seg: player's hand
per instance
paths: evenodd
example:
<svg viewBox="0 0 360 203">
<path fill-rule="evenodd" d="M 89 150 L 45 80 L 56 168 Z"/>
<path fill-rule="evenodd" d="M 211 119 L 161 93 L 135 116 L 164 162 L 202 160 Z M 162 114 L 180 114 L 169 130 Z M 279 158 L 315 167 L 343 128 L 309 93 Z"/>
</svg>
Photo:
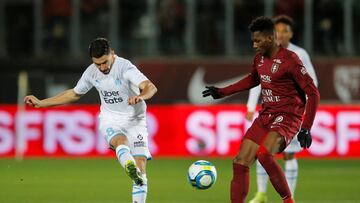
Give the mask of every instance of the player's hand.
<svg viewBox="0 0 360 203">
<path fill-rule="evenodd" d="M 212 86 L 206 86 L 206 90 L 203 91 L 202 94 L 203 97 L 211 96 L 214 98 L 212 99 L 217 99 L 222 98 L 222 96 L 219 91 L 219 88 Z"/>
<path fill-rule="evenodd" d="M 299 138 L 297 138 L 300 143 L 300 146 L 304 148 L 304 149 L 309 148 L 312 142 L 312 138 L 309 130 L 307 129 L 301 128 L 301 129 L 297 136 Z"/>
<path fill-rule="evenodd" d="M 32 95 L 27 95 L 29 96 L 25 96 L 24 100 L 25 104 L 35 108 L 38 108 L 42 107 L 42 104 L 40 100 L 39 99 Z"/>
<path fill-rule="evenodd" d="M 141 96 L 132 96 L 134 97 L 130 97 L 128 100 L 128 104 L 130 105 L 134 105 L 138 103 L 143 100 Z"/>
<path fill-rule="evenodd" d="M 254 116 L 254 112 L 252 111 L 248 111 L 245 116 L 245 119 L 251 122 L 252 121 Z"/>
</svg>

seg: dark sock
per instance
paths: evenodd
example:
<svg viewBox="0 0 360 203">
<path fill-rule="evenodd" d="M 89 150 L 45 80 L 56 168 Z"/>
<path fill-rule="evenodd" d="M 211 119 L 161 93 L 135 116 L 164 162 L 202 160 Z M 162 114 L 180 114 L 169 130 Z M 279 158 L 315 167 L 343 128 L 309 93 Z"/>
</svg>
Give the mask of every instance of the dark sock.
<svg viewBox="0 0 360 203">
<path fill-rule="evenodd" d="M 250 167 L 239 164 L 233 163 L 233 178 L 231 182 L 231 203 L 244 203 L 249 189 L 249 168 Z"/>
<path fill-rule="evenodd" d="M 283 200 L 287 199 L 291 199 L 291 192 L 288 186 L 284 173 L 282 169 L 274 159 L 272 155 L 267 151 L 265 147 L 261 146 L 260 147 L 257 156 L 259 161 L 266 171 L 273 186 L 278 193 L 282 198 Z"/>
</svg>

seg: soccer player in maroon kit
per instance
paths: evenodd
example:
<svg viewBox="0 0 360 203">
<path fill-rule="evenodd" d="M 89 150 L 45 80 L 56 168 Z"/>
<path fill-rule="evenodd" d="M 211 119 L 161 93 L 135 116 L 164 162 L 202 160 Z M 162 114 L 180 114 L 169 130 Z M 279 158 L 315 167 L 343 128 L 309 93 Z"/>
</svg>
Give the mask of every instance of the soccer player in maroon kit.
<svg viewBox="0 0 360 203">
<path fill-rule="evenodd" d="M 216 99 L 231 95 L 241 91 L 250 89 L 261 83 L 262 103 L 262 110 L 244 136 L 238 153 L 233 162 L 233 178 L 231 182 L 231 189 L 230 193 L 232 203 L 244 203 L 246 197 L 249 189 L 249 168 L 257 158 L 268 174 L 272 185 L 281 197 L 284 203 L 294 203 L 283 172 L 272 155 L 282 152 L 298 132 L 298 137 L 301 147 L 306 148 L 310 147 L 312 141 L 310 131 L 315 115 L 319 100 L 319 93 L 312 79 L 309 75 L 296 54 L 276 44 L 275 37 L 274 25 L 271 19 L 266 17 L 258 17 L 250 24 L 249 28 L 252 36 L 253 46 L 256 52 L 251 73 L 238 82 L 223 88 L 211 86 L 206 88 L 202 93 L 204 97 L 211 96 Z M 304 112 L 306 112 L 303 119 Z"/>
</svg>

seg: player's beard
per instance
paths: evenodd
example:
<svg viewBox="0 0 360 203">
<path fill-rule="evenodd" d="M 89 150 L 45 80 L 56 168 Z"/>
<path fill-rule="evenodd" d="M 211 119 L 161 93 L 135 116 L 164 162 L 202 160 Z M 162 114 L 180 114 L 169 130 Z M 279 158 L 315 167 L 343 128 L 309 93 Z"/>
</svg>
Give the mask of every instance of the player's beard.
<svg viewBox="0 0 360 203">
<path fill-rule="evenodd" d="M 109 68 L 103 71 L 101 71 L 102 73 L 106 75 L 106 74 L 110 74 L 109 73 L 111 69 L 112 68 Z"/>
<path fill-rule="evenodd" d="M 109 74 L 109 73 L 111 70 L 115 60 L 115 58 L 113 58 L 113 59 L 109 67 L 110 68 L 105 69 L 107 70 L 101 71 L 103 74 Z"/>
</svg>

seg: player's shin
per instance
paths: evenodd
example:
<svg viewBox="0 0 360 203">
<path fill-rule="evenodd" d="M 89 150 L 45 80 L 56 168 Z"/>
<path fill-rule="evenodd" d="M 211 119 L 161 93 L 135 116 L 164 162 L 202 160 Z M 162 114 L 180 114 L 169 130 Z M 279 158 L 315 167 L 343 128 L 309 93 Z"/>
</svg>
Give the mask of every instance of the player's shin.
<svg viewBox="0 0 360 203">
<path fill-rule="evenodd" d="M 233 163 L 233 178 L 231 182 L 231 191 L 230 189 L 231 195 L 230 193 L 231 199 L 231 203 L 244 203 L 249 189 L 249 168 L 250 167 L 239 164 Z"/>
<path fill-rule="evenodd" d="M 268 178 L 269 178 L 267 173 L 263 167 L 257 159 L 256 163 L 256 167 L 257 183 L 258 192 L 265 193 L 267 192 L 267 188 Z"/>
<path fill-rule="evenodd" d="M 260 147 L 257 153 L 258 160 L 265 169 L 269 176 L 271 182 L 273 186 L 278 193 L 282 198 L 284 200 L 291 198 L 291 193 L 287 183 L 286 180 L 285 176 L 281 168 L 278 164 L 274 159 L 272 154 L 270 154 L 264 146 L 260 146 Z"/>
<path fill-rule="evenodd" d="M 116 154 L 120 163 L 124 168 L 127 175 L 133 180 L 135 184 L 140 186 L 143 185 L 143 179 L 141 176 L 140 171 L 136 165 L 136 163 L 133 157 L 130 153 L 130 150 L 128 146 L 124 145 L 118 145 L 120 146 L 116 147 Z"/>
<path fill-rule="evenodd" d="M 131 162 L 135 164 L 136 163 L 133 157 L 130 153 L 130 150 L 128 146 L 124 145 L 118 145 L 120 146 L 116 147 L 116 154 L 119 161 L 122 167 L 125 168 L 127 163 Z"/>
<path fill-rule="evenodd" d="M 142 175 L 144 182 L 144 184 L 140 186 L 139 185 L 133 184 L 132 195 L 132 197 L 133 203 L 145 203 L 146 201 L 147 193 L 148 189 L 147 182 L 146 174 L 144 174 Z"/>
<path fill-rule="evenodd" d="M 298 174 L 298 164 L 297 159 L 293 158 L 295 159 L 287 160 L 285 162 L 285 171 L 286 179 L 292 194 L 293 197 L 294 195 L 294 194 L 296 186 Z"/>
</svg>

